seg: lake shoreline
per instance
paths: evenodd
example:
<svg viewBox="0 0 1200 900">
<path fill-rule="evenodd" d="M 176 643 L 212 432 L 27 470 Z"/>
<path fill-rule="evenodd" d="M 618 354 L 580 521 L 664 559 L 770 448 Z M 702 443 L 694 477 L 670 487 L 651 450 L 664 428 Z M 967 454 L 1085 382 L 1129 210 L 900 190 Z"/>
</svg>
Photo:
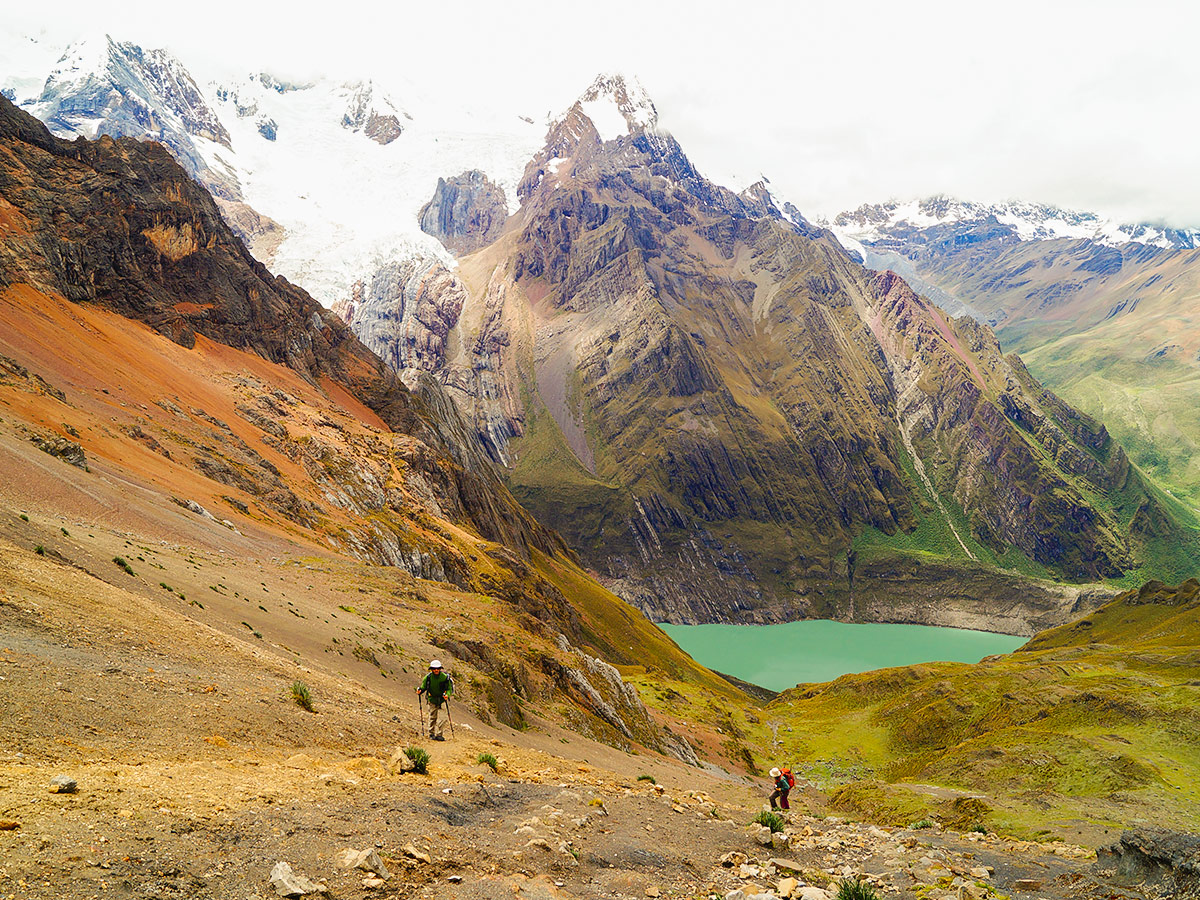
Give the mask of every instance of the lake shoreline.
<svg viewBox="0 0 1200 900">
<path fill-rule="evenodd" d="M 663 622 L 657 626 L 697 661 L 736 683 L 740 681 L 771 691 L 782 691 L 803 683 L 824 683 L 845 675 L 907 665 L 937 662 L 976 663 L 988 656 L 1012 652 L 1027 642 L 1025 637 L 978 630 L 907 623 L 851 623 L 825 619 L 809 619 L 785 623 L 757 625 L 706 624 L 700 625 L 675 625 Z"/>
</svg>

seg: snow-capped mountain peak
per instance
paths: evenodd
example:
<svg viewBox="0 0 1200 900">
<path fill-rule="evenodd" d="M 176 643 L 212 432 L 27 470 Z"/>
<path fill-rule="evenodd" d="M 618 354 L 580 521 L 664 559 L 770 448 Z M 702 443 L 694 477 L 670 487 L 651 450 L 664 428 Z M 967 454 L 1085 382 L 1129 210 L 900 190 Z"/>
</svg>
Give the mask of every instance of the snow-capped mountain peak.
<svg viewBox="0 0 1200 900">
<path fill-rule="evenodd" d="M 846 247 L 861 251 L 862 244 L 874 244 L 922 230 L 945 227 L 972 228 L 983 226 L 999 227 L 1008 231 L 1012 239 L 1022 241 L 1065 239 L 1084 239 L 1108 246 L 1137 243 L 1168 249 L 1192 249 L 1200 246 L 1200 229 L 1172 229 L 1148 223 L 1126 224 L 1088 212 L 1064 209 L 1051 205 L 1012 201 L 992 205 L 963 201 L 941 194 L 923 199 L 865 205 L 820 223 L 834 232 Z"/>
<path fill-rule="evenodd" d="M 652 100 L 636 78 L 629 78 L 620 74 L 600 74 L 577 101 L 578 109 L 590 120 L 603 141 L 608 141 L 641 130 L 653 131 L 657 127 L 658 115 Z"/>
<path fill-rule="evenodd" d="M 175 148 L 184 142 L 183 134 L 198 136 L 228 147 L 230 137 L 181 61 L 162 49 L 144 50 L 135 44 L 115 41 L 108 34 L 79 40 L 68 47 L 49 74 L 39 97 L 29 110 L 61 134 L 82 134 L 90 138 L 102 133 L 122 134 L 142 132 Z"/>
</svg>

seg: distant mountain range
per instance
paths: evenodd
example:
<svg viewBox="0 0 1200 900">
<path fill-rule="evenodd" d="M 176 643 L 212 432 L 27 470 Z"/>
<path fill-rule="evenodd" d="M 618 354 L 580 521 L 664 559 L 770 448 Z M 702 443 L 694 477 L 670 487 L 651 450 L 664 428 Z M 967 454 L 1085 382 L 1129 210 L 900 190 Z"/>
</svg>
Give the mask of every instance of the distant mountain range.
<svg viewBox="0 0 1200 900">
<path fill-rule="evenodd" d="M 833 231 L 848 248 L 855 250 L 860 243 L 875 249 L 919 243 L 933 243 L 952 234 L 984 233 L 1017 241 L 1039 241 L 1061 239 L 1087 239 L 1105 246 L 1115 247 L 1128 243 L 1138 243 L 1165 249 L 1194 249 L 1200 246 L 1200 229 L 1174 229 L 1152 224 L 1124 224 L 1091 213 L 1064 209 L 1050 205 L 1015 202 L 988 205 L 942 196 L 935 196 L 919 200 L 864 205 L 819 223 Z"/>
<path fill-rule="evenodd" d="M 893 275 L 866 271 L 834 238 L 760 183 L 737 195 L 703 178 L 671 136 L 659 130 L 653 103 L 632 80 L 603 75 L 549 127 L 513 117 L 466 134 L 441 127 L 451 116 L 401 102 L 372 82 L 291 84 L 265 74 L 203 89 L 169 56 L 107 39 L 70 50 L 38 92 L 22 102 L 64 133 L 120 133 L 160 140 L 220 201 L 225 216 L 260 257 L 342 314 L 362 340 L 411 386 L 440 382 L 522 503 L 577 548 L 586 562 L 651 616 L 677 621 L 772 620 L 814 615 L 951 623 L 1023 631 L 1059 621 L 1081 598 L 1043 579 L 1094 580 L 1145 572 L 1172 578 L 1195 568 L 1194 518 L 1144 481 L 1103 427 L 1044 389 L 1015 357 L 1005 357 L 988 327 L 947 316 Z M 1006 247 L 1033 227 L 946 201 L 927 208 L 928 229 L 991 230 Z M 868 210 L 831 228 L 859 228 L 858 255 L 866 257 L 920 229 L 898 208 Z M 1042 209 L 1041 229 L 1058 220 Z"/>
<path fill-rule="evenodd" d="M 1121 226 L 1090 214 L 1019 204 L 990 207 L 938 197 L 916 202 L 863 207 L 827 222 L 845 246 L 876 270 L 895 270 L 948 311 L 970 315 L 993 326 L 1005 348 L 1019 351 L 1034 374 L 1083 410 L 1104 421 L 1141 466 L 1193 507 L 1200 507 L 1200 281 L 1200 233 L 1195 229 L 1172 230 L 1149 225 Z"/>
</svg>

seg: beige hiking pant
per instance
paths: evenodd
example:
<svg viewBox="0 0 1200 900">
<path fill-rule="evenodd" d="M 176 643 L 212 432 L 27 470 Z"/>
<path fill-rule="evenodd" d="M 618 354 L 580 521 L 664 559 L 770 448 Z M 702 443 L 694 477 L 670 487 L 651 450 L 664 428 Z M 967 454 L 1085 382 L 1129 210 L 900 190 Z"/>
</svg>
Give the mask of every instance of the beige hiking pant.
<svg viewBox="0 0 1200 900">
<path fill-rule="evenodd" d="M 444 726 L 445 722 L 444 707 L 436 705 L 431 700 L 428 705 L 429 709 L 428 715 L 429 721 L 428 733 L 430 738 L 439 737 L 443 737 Z"/>
</svg>

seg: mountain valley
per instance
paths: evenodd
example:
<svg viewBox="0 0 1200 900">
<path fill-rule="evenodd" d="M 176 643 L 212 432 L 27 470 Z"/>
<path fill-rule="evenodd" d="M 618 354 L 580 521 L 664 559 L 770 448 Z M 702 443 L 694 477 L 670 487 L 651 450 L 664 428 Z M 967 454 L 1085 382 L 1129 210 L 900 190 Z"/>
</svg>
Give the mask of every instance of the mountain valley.
<svg viewBox="0 0 1200 900">
<path fill-rule="evenodd" d="M 1051 330 L 1011 293 L 970 296 L 958 286 L 1016 260 L 928 265 L 906 244 L 848 247 L 761 184 L 736 194 L 700 174 L 635 81 L 602 75 L 560 117 L 451 138 L 374 82 L 298 84 L 263 74 L 236 85 L 200 86 L 170 54 L 109 40 L 61 59 L 50 81 L 10 79 L 0 103 L 0 894 L 0 898 L 625 897 L 833 900 L 843 883 L 905 900 L 1200 897 L 1194 832 L 1200 830 L 1198 526 L 1195 511 L 1147 478 L 1102 417 L 1082 412 L 1038 380 L 1062 362 L 1095 307 L 1080 301 Z M 930 662 L 773 692 L 704 669 L 652 622 L 774 622 L 802 616 L 986 628 L 1031 637 L 1020 650 L 973 665 Z M 1113 318 L 1167 306 L 1199 251 L 1065 236 L 1048 241 L 1062 253 L 1025 270 L 1040 286 L 1072 271 L 1095 297 L 1135 269 L 1143 294 Z M 313 155 L 355 152 L 341 173 L 311 188 L 265 165 L 295 131 L 322 122 Z M 427 738 L 414 689 L 435 656 L 457 680 L 447 742 Z M 799 775 L 790 813 L 766 819 L 767 770 L 784 763 Z M 371 172 L 326 219 L 313 211 L 365 171 Z M 1039 337 L 1029 364 L 1000 346 Z M 365 194 L 379 194 L 357 226 L 347 218 Z M 1001 255 L 1044 252 L 1005 236 Z M 872 271 L 887 252 L 908 269 Z M 1183 367 L 1190 343 L 1164 354 Z"/>
<path fill-rule="evenodd" d="M 1075 406 L 1104 422 L 1139 467 L 1193 508 L 1197 506 L 1199 424 L 1196 419 L 1196 366 L 1200 345 L 1197 335 L 1197 238 L 1195 230 L 1169 230 L 1146 225 L 1121 228 L 1090 217 L 1054 209 L 993 208 L 934 197 L 920 203 L 868 207 L 836 217 L 829 225 L 873 268 L 894 268 L 946 308 L 967 313 L 993 326 L 1004 347 L 1019 353 L 1033 373 Z"/>
</svg>

